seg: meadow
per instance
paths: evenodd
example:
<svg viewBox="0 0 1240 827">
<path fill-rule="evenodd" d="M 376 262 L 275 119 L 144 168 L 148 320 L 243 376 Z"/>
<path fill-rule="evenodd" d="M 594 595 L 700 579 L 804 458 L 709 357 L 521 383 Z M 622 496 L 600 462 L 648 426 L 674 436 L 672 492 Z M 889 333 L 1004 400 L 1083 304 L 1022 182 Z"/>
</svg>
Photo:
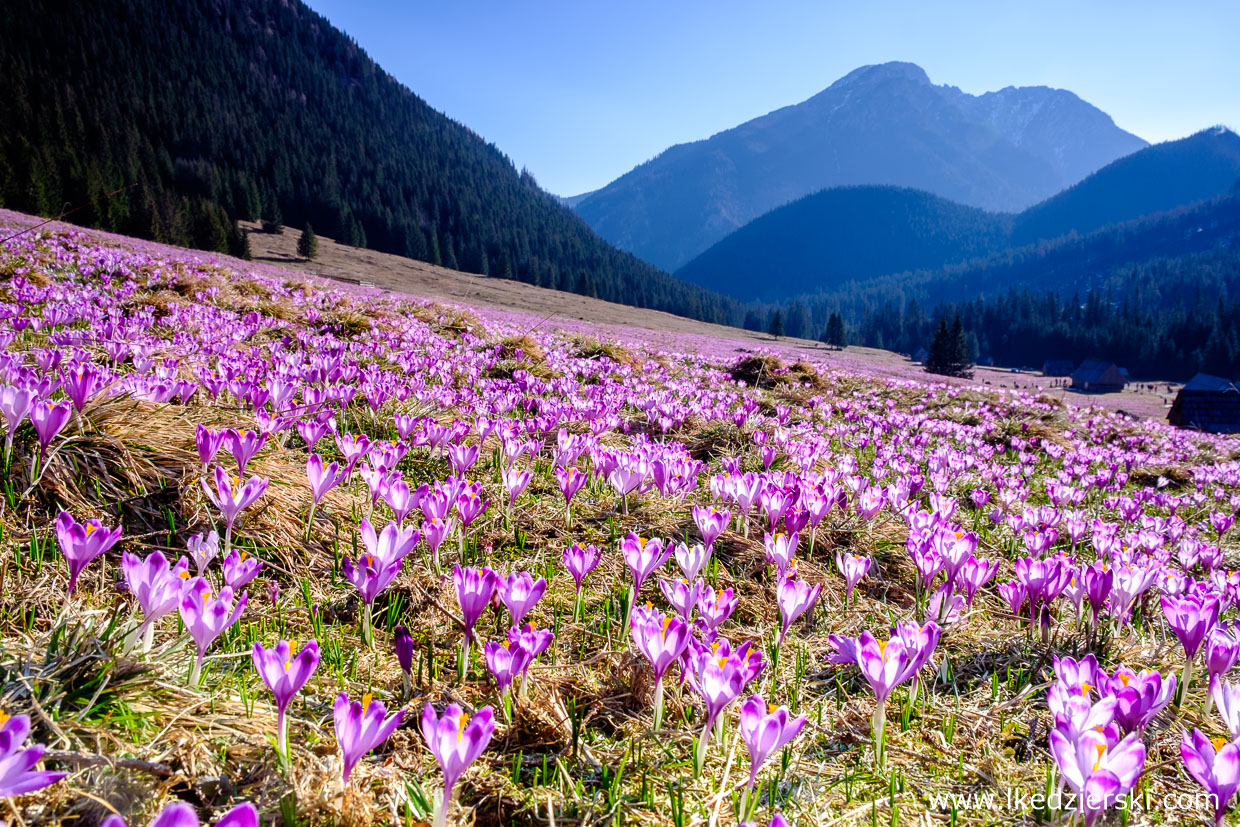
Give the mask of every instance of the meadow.
<svg viewBox="0 0 1240 827">
<path fill-rule="evenodd" d="M 1240 650 L 1234 517 L 1240 505 L 1240 443 L 1039 394 L 842 369 L 830 356 L 717 338 L 654 341 L 585 323 L 549 324 L 537 314 L 437 302 L 59 226 L 0 233 L 0 416 L 5 420 L 0 548 L 0 818 L 19 824 L 237 825 L 500 824 L 866 824 L 1178 823 L 1222 821 L 1240 784 L 1240 689 L 1232 675 Z"/>
</svg>

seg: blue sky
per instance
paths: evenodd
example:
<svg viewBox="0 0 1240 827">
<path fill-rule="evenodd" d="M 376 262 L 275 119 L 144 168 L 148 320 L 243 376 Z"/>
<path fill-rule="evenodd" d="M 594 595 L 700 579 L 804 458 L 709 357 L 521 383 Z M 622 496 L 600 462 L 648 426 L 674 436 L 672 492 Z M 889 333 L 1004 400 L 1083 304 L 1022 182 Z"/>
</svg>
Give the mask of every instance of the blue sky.
<svg viewBox="0 0 1240 827">
<path fill-rule="evenodd" d="M 434 106 L 494 143 L 553 193 L 569 195 L 597 188 L 676 143 L 700 139 L 777 108 L 805 100 L 857 66 L 893 60 L 918 62 L 936 84 L 950 84 L 974 94 L 1010 86 L 1045 85 L 1069 89 L 1110 114 L 1118 125 L 1150 141 L 1170 140 L 1218 123 L 1240 129 L 1240 2 L 1047 0 L 1035 3 L 857 0 L 824 2 L 708 0 L 581 0 L 546 2 L 535 0 L 308 0 L 311 6 L 357 40 L 378 63 Z"/>
</svg>

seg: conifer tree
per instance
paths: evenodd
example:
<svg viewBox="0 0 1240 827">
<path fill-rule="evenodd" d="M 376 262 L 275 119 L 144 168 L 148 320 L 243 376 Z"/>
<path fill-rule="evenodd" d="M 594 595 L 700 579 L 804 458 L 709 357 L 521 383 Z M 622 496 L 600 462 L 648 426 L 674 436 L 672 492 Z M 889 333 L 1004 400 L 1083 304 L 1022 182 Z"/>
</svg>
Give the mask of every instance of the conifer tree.
<svg viewBox="0 0 1240 827">
<path fill-rule="evenodd" d="M 785 332 L 782 311 L 777 309 L 772 318 L 768 331 L 771 336 L 777 339 L 781 338 Z"/>
<path fill-rule="evenodd" d="M 307 222 L 299 238 L 297 246 L 297 254 L 304 259 L 311 260 L 317 258 L 317 238 L 310 223 Z"/>
</svg>

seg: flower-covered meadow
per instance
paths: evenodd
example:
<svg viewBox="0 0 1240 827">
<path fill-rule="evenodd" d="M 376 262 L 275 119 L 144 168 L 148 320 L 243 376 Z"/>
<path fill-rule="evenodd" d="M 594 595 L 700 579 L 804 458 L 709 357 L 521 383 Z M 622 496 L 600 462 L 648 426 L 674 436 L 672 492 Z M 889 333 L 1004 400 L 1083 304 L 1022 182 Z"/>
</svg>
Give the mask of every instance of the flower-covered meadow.
<svg viewBox="0 0 1240 827">
<path fill-rule="evenodd" d="M 1040 396 L 847 372 L 811 355 L 742 351 L 722 340 L 653 341 L 501 311 L 452 307 L 81 231 L 0 232 L 0 416 L 4 424 L 0 534 L 0 817 L 17 823 L 132 824 L 799 824 L 1177 823 L 1223 819 L 1240 784 L 1240 637 L 1233 523 L 1240 501 L 1240 443 Z"/>
</svg>

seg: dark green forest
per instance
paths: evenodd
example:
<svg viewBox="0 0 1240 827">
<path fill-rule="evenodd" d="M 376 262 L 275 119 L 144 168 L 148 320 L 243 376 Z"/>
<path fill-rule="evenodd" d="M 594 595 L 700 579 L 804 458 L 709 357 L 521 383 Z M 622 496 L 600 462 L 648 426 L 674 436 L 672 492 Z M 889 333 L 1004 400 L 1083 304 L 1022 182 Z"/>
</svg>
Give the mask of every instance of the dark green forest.
<svg viewBox="0 0 1240 827">
<path fill-rule="evenodd" d="M 822 337 L 833 313 L 839 313 L 847 324 L 850 342 L 908 353 L 929 345 L 939 320 L 960 315 L 976 358 L 989 358 L 1001 366 L 1039 368 L 1047 359 L 1107 358 L 1128 367 L 1133 376 L 1182 380 L 1201 370 L 1230 377 L 1240 373 L 1240 187 L 1233 194 L 1164 215 L 1121 224 L 1091 233 L 1006 251 L 988 258 L 934 271 L 909 272 L 851 283 L 833 291 L 750 309 L 744 326 L 764 331 L 774 310 L 780 310 L 788 336 Z"/>
<path fill-rule="evenodd" d="M 69 221 L 149 239 L 222 252 L 244 252 L 236 219 L 269 219 L 299 229 L 307 223 L 334 239 L 452 267 L 723 323 L 741 320 L 736 302 L 682 282 L 607 244 L 497 149 L 469 129 L 436 111 L 382 70 L 351 40 L 298 0 L 96 0 L 11 0 L 0 7 L 0 206 L 51 216 L 75 207 Z"/>
</svg>

